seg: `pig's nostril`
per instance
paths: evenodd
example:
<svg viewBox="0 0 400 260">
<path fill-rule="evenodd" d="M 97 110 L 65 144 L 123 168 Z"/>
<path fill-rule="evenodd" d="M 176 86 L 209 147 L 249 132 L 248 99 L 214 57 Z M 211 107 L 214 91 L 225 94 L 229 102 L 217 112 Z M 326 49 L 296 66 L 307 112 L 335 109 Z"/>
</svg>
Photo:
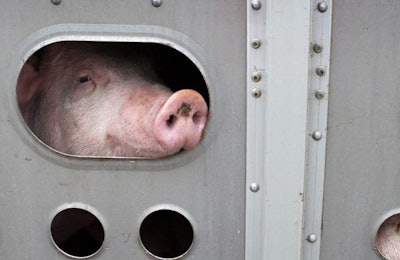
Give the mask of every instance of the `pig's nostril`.
<svg viewBox="0 0 400 260">
<path fill-rule="evenodd" d="M 166 122 L 167 127 L 172 127 L 175 121 L 176 121 L 176 117 L 174 115 L 170 115 L 167 121 Z"/>
<path fill-rule="evenodd" d="M 194 124 L 196 125 L 200 123 L 201 121 L 202 116 L 201 116 L 199 112 L 197 112 L 193 115 L 192 119 Z"/>
</svg>

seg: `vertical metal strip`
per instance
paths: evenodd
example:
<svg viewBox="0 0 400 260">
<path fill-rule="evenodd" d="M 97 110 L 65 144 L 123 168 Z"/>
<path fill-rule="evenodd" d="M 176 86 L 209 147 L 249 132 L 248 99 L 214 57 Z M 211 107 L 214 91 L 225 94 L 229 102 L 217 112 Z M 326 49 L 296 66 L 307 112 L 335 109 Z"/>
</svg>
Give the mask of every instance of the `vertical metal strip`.
<svg viewBox="0 0 400 260">
<path fill-rule="evenodd" d="M 302 229 L 303 221 L 303 200 L 306 160 L 307 138 L 307 119 L 309 76 L 309 55 L 311 12 L 311 2 L 305 1 L 273 0 L 248 1 L 248 9 L 247 27 L 248 31 L 247 66 L 247 152 L 246 233 L 246 260 L 271 259 L 300 259 L 303 239 Z M 261 46 L 255 50 L 251 45 L 253 38 L 261 38 Z M 261 8 L 255 11 L 253 3 L 261 3 Z M 257 71 L 261 79 L 257 79 Z"/>
<path fill-rule="evenodd" d="M 307 168 L 305 198 L 304 229 L 303 259 L 319 259 L 320 253 L 321 230 L 322 220 L 324 179 L 325 165 L 326 138 L 327 134 L 328 98 L 329 76 L 330 54 L 331 30 L 332 0 L 313 0 L 311 44 L 310 69 L 309 113 L 308 131 L 309 135 L 308 142 Z"/>
<path fill-rule="evenodd" d="M 246 259 L 251 260 L 262 259 L 264 223 L 264 216 L 263 212 L 265 192 L 264 179 L 265 129 L 266 85 L 266 75 L 265 71 L 266 61 L 266 5 L 260 1 L 252 1 L 248 0 L 247 11 L 247 118 L 247 134 L 246 173 L 247 171 L 246 188 Z"/>
</svg>

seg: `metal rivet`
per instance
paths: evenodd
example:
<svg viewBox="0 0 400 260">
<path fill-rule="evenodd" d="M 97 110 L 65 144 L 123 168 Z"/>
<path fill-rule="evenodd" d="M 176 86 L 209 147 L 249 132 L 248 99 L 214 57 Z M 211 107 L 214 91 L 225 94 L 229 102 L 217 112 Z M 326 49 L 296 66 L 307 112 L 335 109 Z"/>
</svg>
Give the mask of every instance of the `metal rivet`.
<svg viewBox="0 0 400 260">
<path fill-rule="evenodd" d="M 260 188 L 258 184 L 256 183 L 251 183 L 250 186 L 250 190 L 253 192 L 258 192 Z"/>
<path fill-rule="evenodd" d="M 259 0 L 251 0 L 251 6 L 254 10 L 258 10 L 261 9 L 261 1 Z"/>
<path fill-rule="evenodd" d="M 251 42 L 251 47 L 255 49 L 258 49 L 261 45 L 261 40 L 257 39 L 252 39 Z"/>
<path fill-rule="evenodd" d="M 316 73 L 317 75 L 322 77 L 323 76 L 326 74 L 326 68 L 323 66 L 318 66 L 316 69 Z"/>
<path fill-rule="evenodd" d="M 162 5 L 162 0 L 153 0 L 151 1 L 153 6 L 156 7 L 158 7 Z"/>
<path fill-rule="evenodd" d="M 262 77 L 260 72 L 256 71 L 251 74 L 251 78 L 253 82 L 258 82 L 260 81 Z"/>
<path fill-rule="evenodd" d="M 61 2 L 61 0 L 51 0 L 51 2 L 55 5 L 59 5 Z"/>
<path fill-rule="evenodd" d="M 261 89 L 257 88 L 253 88 L 255 89 L 252 89 L 251 93 L 254 98 L 258 98 L 261 97 L 262 93 Z"/>
<path fill-rule="evenodd" d="M 325 96 L 325 92 L 321 89 L 319 89 L 315 91 L 315 96 L 318 100 L 322 100 Z"/>
<path fill-rule="evenodd" d="M 328 6 L 326 2 L 323 1 L 323 2 L 318 3 L 317 7 L 319 12 L 323 13 L 327 11 L 328 10 Z"/>
<path fill-rule="evenodd" d="M 317 240 L 317 236 L 315 234 L 311 234 L 307 237 L 307 241 L 311 243 L 315 243 Z"/>
<path fill-rule="evenodd" d="M 319 131 L 317 130 L 313 132 L 312 137 L 314 140 L 318 141 L 322 139 L 322 133 Z"/>
<path fill-rule="evenodd" d="M 323 46 L 320 44 L 314 44 L 313 47 L 313 51 L 316 53 L 321 53 L 323 50 Z"/>
</svg>

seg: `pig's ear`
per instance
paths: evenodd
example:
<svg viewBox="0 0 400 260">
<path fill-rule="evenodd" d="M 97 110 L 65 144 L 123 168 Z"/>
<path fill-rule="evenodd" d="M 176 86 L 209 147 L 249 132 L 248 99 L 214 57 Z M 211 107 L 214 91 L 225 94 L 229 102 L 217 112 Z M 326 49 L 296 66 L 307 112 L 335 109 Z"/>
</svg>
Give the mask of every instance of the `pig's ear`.
<svg viewBox="0 0 400 260">
<path fill-rule="evenodd" d="M 45 47 L 34 54 L 29 58 L 23 66 L 19 75 L 17 86 L 17 98 L 19 105 L 23 104 L 27 102 L 33 97 L 35 93 L 39 91 L 42 85 L 44 77 L 42 69 L 42 64 L 47 63 L 56 57 L 60 51 L 64 44 L 62 43 L 55 43 Z"/>
<path fill-rule="evenodd" d="M 25 103 L 31 99 L 41 86 L 43 81 L 43 77 L 39 71 L 40 64 L 40 60 L 39 55 L 35 54 L 29 58 L 23 66 L 19 75 L 17 83 L 17 98 L 20 105 Z"/>
</svg>

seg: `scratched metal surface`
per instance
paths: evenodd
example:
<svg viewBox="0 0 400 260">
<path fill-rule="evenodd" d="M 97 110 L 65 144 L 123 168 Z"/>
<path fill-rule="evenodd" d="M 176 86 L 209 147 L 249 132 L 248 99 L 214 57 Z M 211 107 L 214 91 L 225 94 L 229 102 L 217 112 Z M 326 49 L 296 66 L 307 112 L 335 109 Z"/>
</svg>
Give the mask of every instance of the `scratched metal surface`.
<svg viewBox="0 0 400 260">
<path fill-rule="evenodd" d="M 0 259 L 68 259 L 52 245 L 49 231 L 51 219 L 58 207 L 71 202 L 78 202 L 95 208 L 104 224 L 106 238 L 102 249 L 93 259 L 150 259 L 141 246 L 138 237 L 138 227 L 143 214 L 154 206 L 168 204 L 182 209 L 189 214 L 195 226 L 195 243 L 185 259 L 244 259 L 245 173 L 245 154 L 246 16 L 246 3 L 242 1 L 165 1 L 161 7 L 154 8 L 149 1 L 63 1 L 58 7 L 47 0 L 32 1 L 2 1 L 0 21 L 5 36 L 1 42 L 0 77 L 1 86 L 0 139 L 2 144 L 0 166 Z M 59 24 L 93 24 L 124 25 L 124 36 L 134 37 L 136 25 L 154 26 L 168 28 L 160 31 L 167 34 L 171 30 L 177 33 L 169 36 L 191 52 L 190 41 L 197 43 L 193 55 L 206 55 L 199 58 L 209 79 L 211 116 L 207 135 L 201 145 L 194 151 L 156 162 L 100 159 L 95 160 L 71 158 L 54 153 L 32 137 L 20 117 L 15 100 L 15 84 L 20 66 L 27 47 L 36 45 L 26 40 L 33 34 L 42 36 L 51 31 L 45 29 Z M 104 26 L 108 33 L 115 27 Z M 77 27 L 69 26 L 72 31 Z M 131 28 L 132 34 L 126 35 Z"/>
<path fill-rule="evenodd" d="M 400 200 L 398 194 L 400 166 L 399 160 L 400 148 L 400 87 L 400 53 L 398 44 L 400 39 L 400 3 L 396 1 L 335 1 L 333 8 L 332 39 L 327 149 L 324 200 L 321 259 L 381 259 L 374 249 L 374 239 L 377 226 L 385 214 L 394 209 L 400 208 Z"/>
</svg>

